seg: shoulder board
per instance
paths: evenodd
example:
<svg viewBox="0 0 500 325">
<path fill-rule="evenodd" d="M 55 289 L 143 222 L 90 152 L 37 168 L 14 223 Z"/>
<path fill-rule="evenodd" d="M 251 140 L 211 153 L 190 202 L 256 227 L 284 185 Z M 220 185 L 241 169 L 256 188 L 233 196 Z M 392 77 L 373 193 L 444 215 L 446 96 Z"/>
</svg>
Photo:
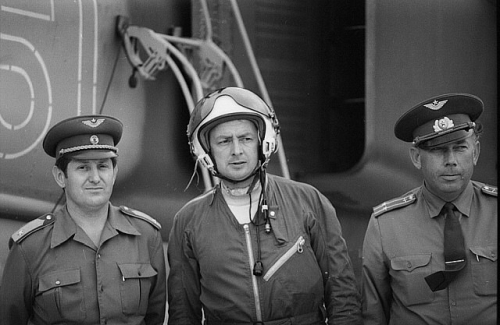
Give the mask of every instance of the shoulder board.
<svg viewBox="0 0 500 325">
<path fill-rule="evenodd" d="M 415 202 L 416 200 L 416 195 L 412 193 L 411 194 L 391 200 L 385 202 L 373 208 L 373 215 L 375 218 L 381 215 L 386 212 L 402 207 L 406 206 Z"/>
<path fill-rule="evenodd" d="M 497 197 L 498 195 L 498 188 L 493 186 L 485 185 L 481 187 L 482 192 L 489 195 Z"/>
<path fill-rule="evenodd" d="M 23 226 L 18 230 L 11 236 L 11 242 L 9 242 L 9 246 L 11 246 L 12 242 L 19 243 L 31 234 L 51 224 L 55 221 L 55 217 L 51 214 L 47 214 L 40 217 L 29 222 Z"/>
<path fill-rule="evenodd" d="M 161 229 L 161 224 L 153 218 L 146 214 L 140 211 L 126 207 L 127 206 L 120 206 L 120 208 L 121 212 L 130 216 L 144 220 L 153 225 L 156 229 Z"/>
</svg>

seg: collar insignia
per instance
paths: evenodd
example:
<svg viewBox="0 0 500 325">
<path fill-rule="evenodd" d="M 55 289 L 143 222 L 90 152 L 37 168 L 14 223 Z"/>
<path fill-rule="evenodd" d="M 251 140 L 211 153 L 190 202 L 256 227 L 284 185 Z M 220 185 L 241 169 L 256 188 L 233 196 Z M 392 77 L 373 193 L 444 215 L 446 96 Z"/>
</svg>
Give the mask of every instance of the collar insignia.
<svg viewBox="0 0 500 325">
<path fill-rule="evenodd" d="M 453 120 L 452 120 L 447 117 L 445 117 L 439 120 L 436 120 L 433 126 L 435 132 L 437 132 L 449 129 L 454 127 L 454 123 Z"/>
<path fill-rule="evenodd" d="M 435 100 L 434 101 L 434 102 L 424 105 L 426 107 L 432 110 L 438 110 L 444 106 L 448 100 L 439 101 Z"/>
<path fill-rule="evenodd" d="M 97 127 L 104 122 L 105 119 L 99 119 L 91 118 L 93 119 L 89 120 L 82 121 L 82 123 L 88 126 L 93 128 Z"/>
</svg>

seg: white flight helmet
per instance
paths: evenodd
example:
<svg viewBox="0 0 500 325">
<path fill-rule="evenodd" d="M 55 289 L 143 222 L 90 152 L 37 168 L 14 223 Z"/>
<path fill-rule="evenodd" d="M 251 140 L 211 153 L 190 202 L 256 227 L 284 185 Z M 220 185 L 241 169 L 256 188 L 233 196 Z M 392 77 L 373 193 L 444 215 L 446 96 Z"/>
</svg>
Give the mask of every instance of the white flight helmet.
<svg viewBox="0 0 500 325">
<path fill-rule="evenodd" d="M 215 91 L 209 94 L 197 103 L 191 115 L 187 130 L 187 134 L 191 152 L 197 161 L 201 162 L 214 176 L 219 176 L 218 172 L 210 153 L 209 133 L 212 128 L 221 123 L 238 119 L 247 119 L 255 123 L 258 129 L 260 145 L 260 156 L 261 166 L 265 167 L 269 161 L 271 154 L 277 151 L 278 147 L 277 142 L 277 136 L 279 133 L 279 124 L 274 112 L 259 96 L 248 90 L 236 87 L 227 87 Z"/>
</svg>

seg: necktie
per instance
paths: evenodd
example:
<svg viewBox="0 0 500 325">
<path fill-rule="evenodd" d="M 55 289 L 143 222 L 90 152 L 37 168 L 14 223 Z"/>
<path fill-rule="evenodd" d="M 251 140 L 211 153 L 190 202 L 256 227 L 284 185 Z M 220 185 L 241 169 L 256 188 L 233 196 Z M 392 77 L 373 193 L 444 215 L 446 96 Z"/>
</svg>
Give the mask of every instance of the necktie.
<svg viewBox="0 0 500 325">
<path fill-rule="evenodd" d="M 457 213 L 455 213 L 456 207 L 451 203 L 446 203 L 440 213 L 445 216 L 444 239 L 444 248 L 445 270 L 436 272 L 424 278 L 432 291 L 437 291 L 445 289 L 448 285 L 465 266 L 466 262 L 464 239 L 463 236 Z"/>
</svg>

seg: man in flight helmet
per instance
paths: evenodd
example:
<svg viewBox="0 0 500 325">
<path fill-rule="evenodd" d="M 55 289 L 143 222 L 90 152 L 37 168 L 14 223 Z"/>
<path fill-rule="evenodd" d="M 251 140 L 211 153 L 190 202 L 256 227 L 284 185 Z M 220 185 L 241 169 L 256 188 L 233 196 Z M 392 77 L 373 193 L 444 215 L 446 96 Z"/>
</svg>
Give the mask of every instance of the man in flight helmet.
<svg viewBox="0 0 500 325">
<path fill-rule="evenodd" d="M 221 180 L 213 189 L 188 202 L 176 215 L 169 239 L 168 256 L 170 267 L 168 282 L 169 324 L 200 324 L 204 316 L 208 324 L 324 324 L 326 319 L 331 324 L 361 324 L 360 303 L 352 267 L 335 209 L 324 195 L 311 186 L 266 173 L 266 168 L 271 155 L 278 149 L 277 136 L 280 128 L 274 111 L 257 95 L 246 89 L 231 87 L 214 91 L 198 102 L 191 115 L 187 131 L 191 151 L 195 159 Z"/>
</svg>

